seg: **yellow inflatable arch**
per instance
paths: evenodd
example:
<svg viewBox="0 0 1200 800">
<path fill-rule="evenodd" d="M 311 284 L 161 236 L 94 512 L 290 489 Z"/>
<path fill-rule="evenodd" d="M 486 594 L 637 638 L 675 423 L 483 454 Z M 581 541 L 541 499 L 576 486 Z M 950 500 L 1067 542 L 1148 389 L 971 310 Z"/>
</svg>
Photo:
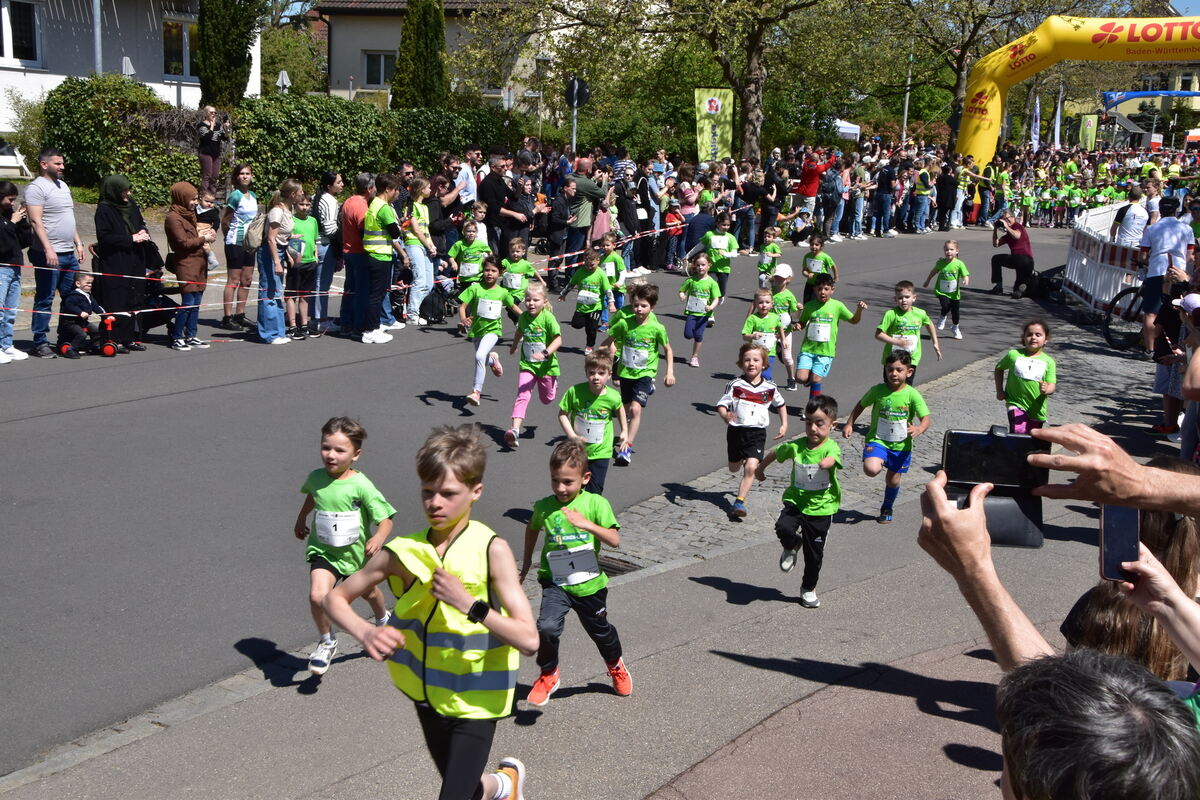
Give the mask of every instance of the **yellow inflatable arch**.
<svg viewBox="0 0 1200 800">
<path fill-rule="evenodd" d="M 1062 60 L 1144 62 L 1179 62 L 1200 60 L 1200 17 L 1130 18 L 1116 19 L 1051 16 L 1034 30 L 980 59 L 970 73 L 956 148 L 959 153 L 974 155 L 977 165 L 989 162 L 994 154 L 1004 115 L 1004 100 L 1010 87 Z"/>
</svg>

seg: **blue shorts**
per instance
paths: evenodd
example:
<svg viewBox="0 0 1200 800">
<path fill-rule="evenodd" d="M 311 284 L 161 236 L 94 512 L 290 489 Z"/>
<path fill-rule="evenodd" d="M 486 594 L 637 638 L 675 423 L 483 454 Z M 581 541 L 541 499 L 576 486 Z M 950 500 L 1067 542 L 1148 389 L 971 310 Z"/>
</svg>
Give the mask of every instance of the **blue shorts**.
<svg viewBox="0 0 1200 800">
<path fill-rule="evenodd" d="M 868 442 L 863 450 L 863 459 L 874 458 L 882 459 L 887 470 L 899 474 L 905 474 L 909 469 L 912 455 L 911 450 L 892 450 L 877 442 Z"/>
<path fill-rule="evenodd" d="M 809 371 L 818 375 L 823 378 L 828 375 L 832 365 L 833 356 L 816 355 L 802 351 L 797 360 L 797 369 Z"/>
</svg>

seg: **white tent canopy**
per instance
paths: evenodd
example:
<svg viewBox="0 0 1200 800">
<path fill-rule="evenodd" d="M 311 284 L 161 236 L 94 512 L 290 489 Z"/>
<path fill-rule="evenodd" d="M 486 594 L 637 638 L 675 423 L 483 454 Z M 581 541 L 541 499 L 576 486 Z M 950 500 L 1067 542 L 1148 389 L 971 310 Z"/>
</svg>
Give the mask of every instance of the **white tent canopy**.
<svg viewBox="0 0 1200 800">
<path fill-rule="evenodd" d="M 857 141 L 861 135 L 861 127 L 853 123 L 836 118 L 835 123 L 838 138 Z"/>
</svg>

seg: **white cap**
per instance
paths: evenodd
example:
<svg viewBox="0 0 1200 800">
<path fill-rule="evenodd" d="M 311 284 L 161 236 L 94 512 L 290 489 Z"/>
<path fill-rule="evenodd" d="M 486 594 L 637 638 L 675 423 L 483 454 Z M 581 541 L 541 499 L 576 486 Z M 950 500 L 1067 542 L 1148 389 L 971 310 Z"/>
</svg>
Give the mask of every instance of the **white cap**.
<svg viewBox="0 0 1200 800">
<path fill-rule="evenodd" d="M 1190 293 L 1179 299 L 1172 300 L 1172 306 L 1182 309 L 1186 313 L 1190 314 L 1198 308 L 1200 308 L 1200 293 Z"/>
<path fill-rule="evenodd" d="M 771 277 L 789 279 L 793 278 L 793 271 L 791 266 L 787 264 L 782 263 L 776 265 L 772 273 Z"/>
</svg>

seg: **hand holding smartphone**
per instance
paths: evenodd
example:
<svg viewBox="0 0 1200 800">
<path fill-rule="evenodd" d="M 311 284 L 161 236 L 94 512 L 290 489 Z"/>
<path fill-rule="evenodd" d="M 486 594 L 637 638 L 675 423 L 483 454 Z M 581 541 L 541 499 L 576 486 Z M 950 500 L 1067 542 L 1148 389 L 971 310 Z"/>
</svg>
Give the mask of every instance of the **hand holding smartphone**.
<svg viewBox="0 0 1200 800">
<path fill-rule="evenodd" d="M 1120 566 L 1124 562 L 1138 561 L 1140 532 L 1140 513 L 1138 509 L 1122 506 L 1102 505 L 1101 509 L 1100 526 L 1100 574 L 1104 580 L 1136 582 L 1136 575 Z"/>
</svg>

